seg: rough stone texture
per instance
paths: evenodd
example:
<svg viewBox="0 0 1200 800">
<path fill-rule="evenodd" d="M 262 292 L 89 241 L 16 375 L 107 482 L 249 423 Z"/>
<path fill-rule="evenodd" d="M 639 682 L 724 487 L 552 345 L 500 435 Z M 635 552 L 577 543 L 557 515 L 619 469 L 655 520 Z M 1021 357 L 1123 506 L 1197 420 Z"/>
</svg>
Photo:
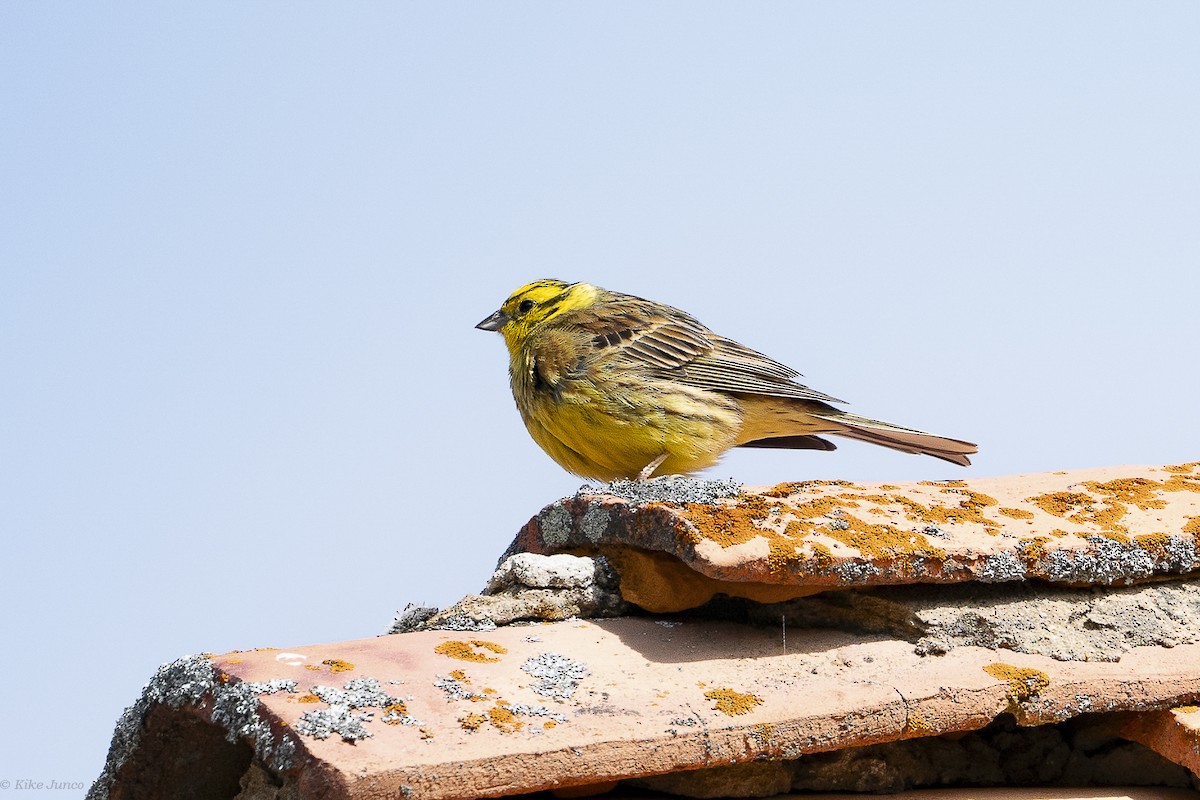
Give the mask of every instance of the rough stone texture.
<svg viewBox="0 0 1200 800">
<path fill-rule="evenodd" d="M 561 554 L 549 556 L 527 553 L 520 553 L 505 558 L 489 580 L 484 595 L 469 595 L 447 609 L 407 607 L 396 617 L 388 633 L 400 633 L 432 629 L 482 632 L 519 621 L 559 621 L 577 617 L 598 618 L 618 616 L 632 609 L 620 596 L 617 577 L 605 559 Z"/>
<path fill-rule="evenodd" d="M 1065 660 L 1116 661 L 1132 647 L 1155 645 L 1169 647 L 1200 642 L 1200 586 L 1191 581 L 1176 580 L 1112 588 L 1070 588 L 1034 583 L 1010 584 L 971 584 L 894 586 L 865 590 L 833 591 L 782 603 L 765 605 L 737 599 L 716 599 L 688 614 L 701 617 L 745 621 L 768 627 L 822 627 L 889 634 L 913 642 L 920 654 L 941 654 L 960 646 L 1003 648 Z"/>
<path fill-rule="evenodd" d="M 1200 533 L 1200 462 L 1162 467 L 1124 467 L 964 481 L 923 482 L 899 485 L 817 481 L 785 484 L 728 497 L 733 485 L 677 478 L 636 489 L 626 486 L 583 492 L 547 506 L 521 530 L 507 554 L 576 552 L 605 554 L 621 576 L 621 595 L 649 611 L 666 612 L 699 606 L 718 593 L 772 603 L 829 589 L 915 583 L 1008 582 L 1036 579 L 1062 585 L 1122 585 L 1156 577 L 1192 573 L 1200 564 L 1195 543 Z"/>
<path fill-rule="evenodd" d="M 613 781 L 763 761 L 803 763 L 810 754 L 981 730 L 1005 714 L 1023 726 L 1051 725 L 1085 715 L 1179 707 L 1200 698 L 1200 645 L 1132 648 L 1120 662 L 1060 662 L 1041 656 L 962 646 L 941 657 L 918 656 L 909 641 L 807 628 L 780 632 L 726 621 L 621 618 L 512 626 L 481 634 L 434 630 L 341 643 L 227 654 L 206 659 L 205 669 L 168 670 L 123 721 L 104 777 L 92 797 L 188 796 L 192 771 L 166 768 L 210 729 L 218 742 L 234 729 L 236 744 L 205 748 L 205 769 L 261 795 L 293 798 L 486 797 L 609 784 Z M 312 713 L 337 712 L 336 705 L 353 710 L 361 729 L 319 737 L 300 721 Z M 247 699 L 235 729 L 215 721 L 215 694 L 231 690 Z M 745 769 L 765 792 L 781 775 L 777 766 Z M 166 731 L 179 745 L 146 757 Z M 723 776 L 696 775 L 680 780 L 697 781 L 719 788 Z M 285 763 L 274 755 L 285 740 L 294 747 Z M 237 687 L 294 687 L 262 694 Z M 267 775 L 246 776 L 251 761 Z M 154 793 L 134 789 L 153 785 Z"/>
</svg>

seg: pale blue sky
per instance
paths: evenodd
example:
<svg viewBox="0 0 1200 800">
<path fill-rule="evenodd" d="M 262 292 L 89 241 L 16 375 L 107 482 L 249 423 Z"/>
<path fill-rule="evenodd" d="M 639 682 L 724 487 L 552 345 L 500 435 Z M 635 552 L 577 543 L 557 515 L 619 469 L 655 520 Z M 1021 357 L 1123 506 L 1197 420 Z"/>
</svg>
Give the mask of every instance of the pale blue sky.
<svg viewBox="0 0 1200 800">
<path fill-rule="evenodd" d="M 853 411 L 981 443 L 971 470 L 847 442 L 836 453 L 738 451 L 712 472 L 757 484 L 816 477 L 891 480 L 980 476 L 1129 463 L 1171 463 L 1200 458 L 1197 300 L 1200 295 L 1200 8 L 1195 3 L 684 3 L 60 4 L 13 1 L 0 6 L 0 504 L 6 725 L 0 726 L 0 779 L 90 780 L 99 773 L 113 722 L 160 663 L 184 654 L 374 636 L 407 600 L 445 604 L 477 589 L 524 520 L 579 485 L 530 442 L 510 400 L 501 338 L 472 329 L 518 285 L 541 276 L 583 280 L 681 306 L 714 328 L 802 370 L 813 387 L 850 400 Z"/>
</svg>

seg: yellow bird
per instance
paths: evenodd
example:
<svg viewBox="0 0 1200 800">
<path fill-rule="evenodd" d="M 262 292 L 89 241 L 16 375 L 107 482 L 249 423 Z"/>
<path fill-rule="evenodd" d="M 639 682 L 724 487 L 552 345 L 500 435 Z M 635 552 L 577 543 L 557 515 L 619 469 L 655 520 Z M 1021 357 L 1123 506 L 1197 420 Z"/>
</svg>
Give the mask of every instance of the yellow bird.
<svg viewBox="0 0 1200 800">
<path fill-rule="evenodd" d="M 560 465 L 578 476 L 607 481 L 623 478 L 647 479 L 655 474 L 686 474 L 711 466 L 732 446 L 832 450 L 836 447 L 821 434 L 843 436 L 905 452 L 930 455 L 965 467 L 978 446 L 843 412 L 830 404 L 844 402 L 797 383 L 798 372 L 733 340 L 718 335 L 685 312 L 669 306 L 587 284 L 544 279 L 521 287 L 476 328 L 502 333 L 510 356 L 510 383 L 518 409 L 532 438 Z"/>
</svg>

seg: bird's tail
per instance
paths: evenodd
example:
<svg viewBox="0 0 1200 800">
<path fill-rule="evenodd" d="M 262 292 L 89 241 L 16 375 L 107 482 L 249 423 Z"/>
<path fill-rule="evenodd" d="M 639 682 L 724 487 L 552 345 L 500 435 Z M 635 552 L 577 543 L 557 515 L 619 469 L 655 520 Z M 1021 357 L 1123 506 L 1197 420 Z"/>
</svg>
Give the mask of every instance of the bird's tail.
<svg viewBox="0 0 1200 800">
<path fill-rule="evenodd" d="M 741 395 L 739 401 L 744 413 L 744 422 L 737 445 L 744 447 L 833 450 L 836 445 L 820 437 L 829 434 L 842 436 L 908 453 L 928 455 L 962 466 L 970 465 L 969 455 L 978 452 L 975 443 L 942 437 L 916 430 L 844 412 L 824 402 L 807 401 L 758 395 Z"/>
<path fill-rule="evenodd" d="M 837 424 L 840 429 L 828 431 L 834 434 L 908 453 L 928 455 L 962 466 L 969 466 L 971 462 L 968 456 L 977 452 L 977 445 L 966 441 L 942 437 L 876 420 L 835 410 L 829 416 L 819 415 L 825 420 Z"/>
</svg>

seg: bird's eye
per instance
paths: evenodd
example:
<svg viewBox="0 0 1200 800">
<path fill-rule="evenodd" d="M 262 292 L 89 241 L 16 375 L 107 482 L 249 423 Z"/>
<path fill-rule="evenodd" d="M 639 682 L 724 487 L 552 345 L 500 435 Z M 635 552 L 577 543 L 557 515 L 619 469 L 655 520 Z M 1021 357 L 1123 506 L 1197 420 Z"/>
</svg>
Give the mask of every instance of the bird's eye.
<svg viewBox="0 0 1200 800">
<path fill-rule="evenodd" d="M 521 302 L 518 307 L 518 312 L 525 313 L 529 311 L 533 308 L 535 304 L 533 300 L 526 299 Z"/>
</svg>

